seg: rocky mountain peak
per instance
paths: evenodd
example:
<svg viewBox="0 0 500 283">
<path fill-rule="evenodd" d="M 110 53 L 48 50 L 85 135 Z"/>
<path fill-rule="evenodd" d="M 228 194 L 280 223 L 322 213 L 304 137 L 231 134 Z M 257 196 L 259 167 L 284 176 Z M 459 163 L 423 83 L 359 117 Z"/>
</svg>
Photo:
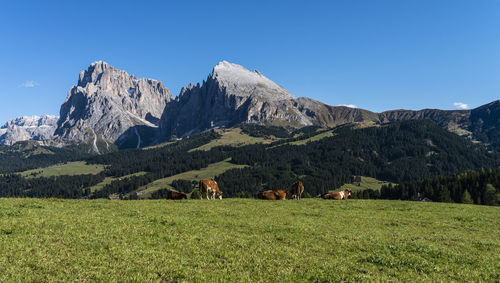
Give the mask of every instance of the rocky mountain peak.
<svg viewBox="0 0 500 283">
<path fill-rule="evenodd" d="M 13 127 L 17 126 L 26 127 L 38 127 L 48 125 L 54 125 L 56 124 L 59 117 L 54 115 L 44 115 L 40 116 L 24 116 L 15 118 L 8 121 L 2 126 L 0 128 L 4 129 Z"/>
<path fill-rule="evenodd" d="M 166 105 L 173 98 L 170 92 L 161 82 L 150 79 L 138 78 L 114 67 L 103 61 L 98 61 L 91 64 L 87 69 L 80 72 L 78 84 L 70 89 L 66 100 L 61 107 L 60 113 L 61 117 L 55 135 L 71 140 L 84 141 L 99 137 L 119 144 L 131 136 L 137 140 L 137 145 L 144 143 L 145 139 L 141 137 L 140 129 L 147 127 L 156 127 Z"/>
<path fill-rule="evenodd" d="M 44 140 L 51 139 L 57 126 L 58 116 L 48 115 L 44 115 L 42 116 L 28 116 L 20 117 L 7 121 L 4 125 L 0 127 L 0 145 L 11 145 L 19 141 L 32 140 Z"/>
<path fill-rule="evenodd" d="M 244 97 L 247 96 L 259 96 L 268 100 L 279 100 L 294 99 L 293 95 L 284 88 L 266 77 L 257 70 L 251 71 L 238 64 L 231 63 L 223 60 L 214 67 L 210 78 L 218 82 L 219 86 L 225 91 L 227 95 L 232 95 Z"/>
<path fill-rule="evenodd" d="M 243 123 L 271 124 L 298 127 L 313 125 L 324 127 L 330 127 L 342 124 L 356 122 L 382 123 L 418 119 L 430 119 L 442 127 L 451 131 L 473 137 L 487 143 L 500 145 L 500 136 L 496 128 L 500 123 L 500 99 L 472 110 L 458 110 L 446 111 L 434 109 L 426 109 L 417 111 L 405 110 L 386 111 L 382 113 L 376 113 L 356 108 L 330 106 L 309 98 L 295 98 L 287 90 L 271 80 L 258 71 L 251 71 L 240 65 L 224 61 L 217 64 L 202 83 L 190 84 L 183 88 L 175 100 L 168 89 L 160 82 L 152 79 L 138 78 L 114 67 L 103 61 L 96 61 L 79 73 L 77 84 L 69 90 L 67 97 L 61 107 L 60 118 L 48 115 L 44 116 L 22 117 L 11 120 L 0 128 L 0 144 L 11 144 L 23 140 L 44 140 L 54 138 L 54 142 L 91 142 L 94 146 L 94 151 L 100 153 L 99 148 L 107 150 L 111 142 L 121 147 L 137 147 L 146 146 L 175 135 L 179 137 L 217 127 L 230 127 Z"/>
<path fill-rule="evenodd" d="M 361 111 L 355 115 L 345 114 L 346 118 L 342 117 L 332 117 L 332 108 L 321 103 L 310 100 L 296 100 L 290 92 L 266 77 L 258 71 L 251 71 L 238 64 L 222 61 L 214 67 L 212 73 L 201 86 L 191 84 L 182 89 L 175 102 L 168 104 L 160 122 L 161 131 L 167 138 L 171 135 L 183 136 L 198 132 L 215 127 L 229 127 L 242 123 L 248 123 L 285 124 L 297 127 L 311 125 L 328 125 L 337 124 L 347 120 L 363 120 Z"/>
<path fill-rule="evenodd" d="M 91 82 L 95 83 L 99 80 L 103 73 L 115 71 L 115 70 L 112 66 L 107 63 L 103 61 L 98 61 L 91 63 L 87 70 L 82 70 L 80 73 L 77 86 L 84 87 L 89 83 Z"/>
</svg>

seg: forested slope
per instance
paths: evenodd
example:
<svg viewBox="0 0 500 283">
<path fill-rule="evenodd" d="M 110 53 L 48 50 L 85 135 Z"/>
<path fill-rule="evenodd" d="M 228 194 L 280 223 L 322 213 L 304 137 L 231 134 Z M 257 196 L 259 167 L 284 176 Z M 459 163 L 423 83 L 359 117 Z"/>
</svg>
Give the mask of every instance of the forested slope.
<svg viewBox="0 0 500 283">
<path fill-rule="evenodd" d="M 68 189 L 69 193 L 62 193 L 65 189 L 61 178 L 37 178 L 12 182 L 12 176 L 0 176 L 1 189 L 0 196 L 42 196 L 32 190 L 33 184 L 48 183 L 47 187 L 53 188 L 54 193 L 44 189 L 43 196 L 88 197 L 106 197 L 111 194 L 118 194 L 127 197 L 134 197 L 138 189 L 156 180 L 176 175 L 180 173 L 204 168 L 211 164 L 230 159 L 233 164 L 249 166 L 242 169 L 232 169 L 218 176 L 214 176 L 226 196 L 233 197 L 238 194 L 255 195 L 259 190 L 288 188 L 293 181 L 302 180 L 306 187 L 306 192 L 313 196 L 339 187 L 350 180 L 353 175 L 361 175 L 398 183 L 419 180 L 484 168 L 494 168 L 499 166 L 500 159 L 497 152 L 487 150 L 484 146 L 475 144 L 443 129 L 429 120 L 390 123 L 368 128 L 359 128 L 354 125 L 345 125 L 330 129 L 305 128 L 300 132 L 293 132 L 275 127 L 250 126 L 243 129 L 248 135 L 282 137 L 282 139 L 271 144 L 255 144 L 238 147 L 222 146 L 212 148 L 208 151 L 192 150 L 220 137 L 218 133 L 210 131 L 161 147 L 144 150 L 140 149 L 118 151 L 103 155 L 90 157 L 85 159 L 89 163 L 105 165 L 106 170 L 98 175 L 63 180 L 70 183 L 80 183 L 82 193 L 74 193 L 74 187 Z M 136 176 L 117 179 L 95 192 L 85 189 L 106 177 L 116 178 L 139 172 L 147 172 Z M 326 130 L 332 134 L 316 141 L 297 145 L 290 142 L 309 138 Z M 13 190 L 9 184 L 15 183 L 19 188 Z"/>
</svg>

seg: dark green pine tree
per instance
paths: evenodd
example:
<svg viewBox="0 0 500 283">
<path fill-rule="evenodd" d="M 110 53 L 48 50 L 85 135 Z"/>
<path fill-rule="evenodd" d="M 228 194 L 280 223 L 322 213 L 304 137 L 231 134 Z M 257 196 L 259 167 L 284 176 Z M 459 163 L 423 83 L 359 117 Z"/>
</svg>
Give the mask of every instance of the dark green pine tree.
<svg viewBox="0 0 500 283">
<path fill-rule="evenodd" d="M 450 192 L 448 188 L 442 185 L 439 185 L 438 190 L 437 201 L 442 202 L 450 202 L 452 201 L 450 196 Z"/>
<path fill-rule="evenodd" d="M 470 194 L 468 191 L 469 190 L 465 190 L 463 194 L 462 195 L 461 202 L 465 204 L 472 204 L 474 203 Z"/>
<path fill-rule="evenodd" d="M 485 205 L 497 205 L 498 203 L 497 195 L 495 187 L 492 186 L 494 185 L 488 184 L 487 184 L 485 188 L 484 194 L 483 197 L 483 201 Z"/>
</svg>

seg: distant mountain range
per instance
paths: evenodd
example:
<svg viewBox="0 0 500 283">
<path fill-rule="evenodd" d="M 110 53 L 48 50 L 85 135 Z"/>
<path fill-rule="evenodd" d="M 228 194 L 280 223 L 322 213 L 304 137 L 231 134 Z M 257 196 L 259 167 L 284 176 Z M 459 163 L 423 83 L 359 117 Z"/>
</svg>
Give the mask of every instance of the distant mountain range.
<svg viewBox="0 0 500 283">
<path fill-rule="evenodd" d="M 46 115 L 42 116 L 33 116 L 21 117 L 10 120 L 0 127 L 0 144 L 5 145 L 12 145 L 18 141 L 31 140 L 45 140 L 52 139 L 57 126 L 58 116 Z"/>
<path fill-rule="evenodd" d="M 243 123 L 251 123 L 295 127 L 311 126 L 330 127 L 355 122 L 371 124 L 420 119 L 429 119 L 448 130 L 488 144 L 500 145 L 500 100 L 485 105 L 472 110 L 450 110 L 426 109 L 418 111 L 404 110 L 394 110 L 377 113 L 362 109 L 339 106 L 331 106 L 309 98 L 296 98 L 284 88 L 266 77 L 258 71 L 250 71 L 239 65 L 223 61 L 213 68 L 212 72 L 202 84 L 191 84 L 181 90 L 180 94 L 175 98 L 161 82 L 150 79 L 139 79 L 102 61 L 92 63 L 86 70 L 80 73 L 77 85 L 71 88 L 65 101 L 61 107 L 60 116 L 23 117 L 12 120 L 0 128 L 0 144 L 9 145 L 21 140 L 49 140 L 45 143 L 62 146 L 74 142 L 90 143 L 95 152 L 99 153 L 115 143 L 119 148 L 140 147 L 155 144 L 168 139 L 173 136 L 182 137 L 216 127 L 231 127 Z"/>
</svg>

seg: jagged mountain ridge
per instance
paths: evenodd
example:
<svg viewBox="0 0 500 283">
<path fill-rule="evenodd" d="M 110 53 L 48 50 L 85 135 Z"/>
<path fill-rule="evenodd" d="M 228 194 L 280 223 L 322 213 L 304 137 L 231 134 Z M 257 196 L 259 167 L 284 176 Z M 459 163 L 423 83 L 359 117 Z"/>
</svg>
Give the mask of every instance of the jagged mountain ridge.
<svg viewBox="0 0 500 283">
<path fill-rule="evenodd" d="M 175 100 L 168 104 L 161 118 L 160 125 L 163 136 L 167 137 L 172 135 L 183 136 L 219 126 L 231 127 L 240 123 L 253 123 L 283 125 L 295 127 L 314 125 L 324 127 L 330 127 L 353 122 L 383 123 L 407 120 L 430 119 L 442 127 L 450 131 L 475 138 L 482 132 L 481 122 L 473 122 L 471 119 L 478 110 L 451 110 L 425 109 L 416 111 L 410 110 L 394 110 L 377 113 L 362 109 L 328 105 L 316 100 L 305 97 L 296 98 L 284 88 L 274 83 L 257 71 L 250 71 L 239 65 L 223 61 L 218 64 L 204 83 L 195 85 L 191 84 L 187 87 L 182 89 L 180 94 Z M 500 140 L 495 130 L 490 130 L 486 136 L 493 136 Z M 495 129 L 497 124 L 490 122 L 490 128 Z M 500 113 L 489 115 L 498 119 Z M 493 107 L 494 103 L 482 107 Z M 479 139 L 486 141 L 484 137 Z"/>
<path fill-rule="evenodd" d="M 30 140 L 44 140 L 51 139 L 53 136 L 57 126 L 58 116 L 48 115 L 41 116 L 26 116 L 20 117 L 7 121 L 4 125 L 0 127 L 0 145 L 11 145 L 19 141 Z"/>
<path fill-rule="evenodd" d="M 374 114 L 369 111 L 344 107 L 333 107 L 309 98 L 300 98 L 296 99 L 287 90 L 270 80 L 258 71 L 250 71 L 239 65 L 223 61 L 218 64 L 201 86 L 191 84 L 187 87 L 182 89 L 180 95 L 172 102 L 167 105 L 160 122 L 160 127 L 164 136 L 176 135 L 183 136 L 208 129 L 212 127 L 223 126 L 229 127 L 242 123 L 265 123 L 298 127 L 313 125 L 324 126 L 333 126 L 345 123 L 363 121 Z"/>
<path fill-rule="evenodd" d="M 118 70 L 103 61 L 98 61 L 91 64 L 88 69 L 81 72 L 77 85 L 71 88 L 65 101 L 61 106 L 60 117 L 55 135 L 64 139 L 79 141 L 97 140 L 99 138 L 113 142 L 119 145 L 124 143 L 131 138 L 136 139 L 137 147 L 141 146 L 141 133 L 143 128 L 155 128 L 167 103 L 173 99 L 171 93 L 161 82 L 150 79 L 138 79 L 122 70 Z"/>
<path fill-rule="evenodd" d="M 252 123 L 299 127 L 312 125 L 327 127 L 356 122 L 381 123 L 419 119 L 429 119 L 446 129 L 488 143 L 500 145 L 500 136 L 498 129 L 500 113 L 500 101 L 496 101 L 472 110 L 450 110 L 426 109 L 417 111 L 409 110 L 394 110 L 377 113 L 362 109 L 328 105 L 316 100 L 305 97 L 296 98 L 284 88 L 266 77 L 261 72 L 247 70 L 242 66 L 224 61 L 215 66 L 212 72 L 202 84 L 192 84 L 182 89 L 179 95 L 174 99 L 168 89 L 159 81 L 148 79 L 139 79 L 102 61 L 97 61 L 80 73 L 77 85 L 71 88 L 65 101 L 61 107 L 61 114 L 55 130 L 51 130 L 55 138 L 50 135 L 22 134 L 10 135 L 10 139 L 6 139 L 7 129 L 0 129 L 0 135 L 9 145 L 18 140 L 32 139 L 41 140 L 54 138 L 46 142 L 52 145 L 66 145 L 72 142 L 84 142 L 94 145 L 94 151 L 99 153 L 99 146 L 105 146 L 108 150 L 110 142 L 122 147 L 137 147 L 150 145 L 175 135 L 181 137 L 219 126 L 230 127 L 243 123 Z"/>
</svg>

